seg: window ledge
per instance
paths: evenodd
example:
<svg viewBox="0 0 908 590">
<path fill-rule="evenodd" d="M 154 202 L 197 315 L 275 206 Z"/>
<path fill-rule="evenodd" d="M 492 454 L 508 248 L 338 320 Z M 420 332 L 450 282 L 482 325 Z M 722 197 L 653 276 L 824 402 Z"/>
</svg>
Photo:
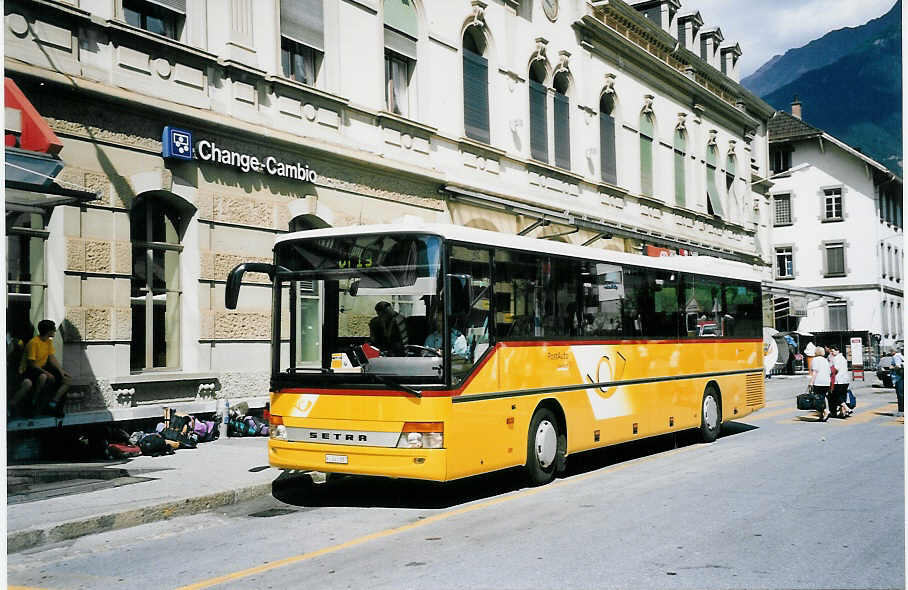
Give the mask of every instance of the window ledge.
<svg viewBox="0 0 908 590">
<path fill-rule="evenodd" d="M 527 159 L 526 164 L 527 170 L 534 167 L 543 170 L 548 176 L 560 176 L 575 183 L 587 182 L 584 177 L 575 173 L 568 169 L 558 167 L 548 163 L 533 159 Z"/>
<path fill-rule="evenodd" d="M 150 371 L 126 376 L 116 377 L 110 382 L 113 388 L 132 384 L 151 383 L 159 383 L 179 381 L 209 381 L 218 379 L 218 373 L 210 372 L 191 373 L 175 371 L 159 372 Z"/>
<path fill-rule="evenodd" d="M 835 217 L 833 218 L 821 218 L 821 223 L 829 223 L 840 222 L 844 221 L 844 217 Z"/>
<path fill-rule="evenodd" d="M 773 227 L 790 227 L 794 225 L 794 223 L 790 222 L 786 223 L 781 223 L 773 224 Z"/>
<path fill-rule="evenodd" d="M 300 91 L 310 95 L 318 97 L 337 104 L 346 106 L 350 103 L 349 99 L 341 97 L 315 87 L 298 82 L 282 76 L 272 75 L 268 75 L 264 77 L 265 81 L 275 85 Z"/>
<path fill-rule="evenodd" d="M 793 276 L 776 276 L 775 279 L 780 281 L 793 280 L 797 277 Z"/>
<path fill-rule="evenodd" d="M 496 155 L 500 157 L 507 157 L 507 151 L 492 146 L 490 145 L 464 136 L 456 140 L 461 148 L 467 147 Z"/>
<path fill-rule="evenodd" d="M 827 274 L 823 274 L 824 278 L 843 278 L 847 276 L 847 273 L 825 273 Z"/>
<path fill-rule="evenodd" d="M 437 128 L 419 122 L 414 120 L 385 110 L 382 110 L 377 113 L 376 118 L 378 123 L 383 126 L 386 121 L 390 121 L 399 125 L 405 126 L 413 129 L 417 129 L 427 134 L 434 135 L 437 133 Z"/>
<path fill-rule="evenodd" d="M 217 56 L 214 54 L 159 34 L 149 32 L 143 29 L 130 25 L 123 21 L 110 19 L 106 21 L 107 28 L 116 31 L 129 34 L 176 50 L 194 55 L 214 63 L 218 61 Z"/>
</svg>

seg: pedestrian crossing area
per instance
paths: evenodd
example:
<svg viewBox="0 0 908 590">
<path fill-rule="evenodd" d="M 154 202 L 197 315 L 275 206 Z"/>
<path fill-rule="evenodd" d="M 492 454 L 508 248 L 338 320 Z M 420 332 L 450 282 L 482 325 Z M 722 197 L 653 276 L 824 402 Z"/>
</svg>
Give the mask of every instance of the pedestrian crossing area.
<svg viewBox="0 0 908 590">
<path fill-rule="evenodd" d="M 904 417 L 896 417 L 897 403 L 893 401 L 880 399 L 867 401 L 862 399 L 852 416 L 846 419 L 829 418 L 828 424 L 838 428 L 867 424 L 882 426 L 904 426 Z M 768 421 L 774 421 L 778 424 L 792 424 L 804 422 L 818 422 L 819 418 L 815 411 L 800 410 L 796 409 L 796 400 L 792 398 L 767 402 L 764 408 L 753 414 L 749 415 L 741 420 L 748 423 L 756 423 Z"/>
</svg>

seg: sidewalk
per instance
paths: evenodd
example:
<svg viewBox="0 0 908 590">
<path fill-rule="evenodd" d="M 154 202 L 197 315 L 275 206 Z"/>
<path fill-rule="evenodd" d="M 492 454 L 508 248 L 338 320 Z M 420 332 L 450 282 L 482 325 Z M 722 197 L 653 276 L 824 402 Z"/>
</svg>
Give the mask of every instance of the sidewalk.
<svg viewBox="0 0 908 590">
<path fill-rule="evenodd" d="M 7 471 L 7 552 L 13 553 L 41 545 L 199 512 L 244 501 L 251 498 L 272 493 L 272 483 L 282 472 L 267 465 L 267 437 L 223 438 L 212 442 L 199 444 L 197 449 L 178 450 L 172 455 L 156 457 L 142 456 L 126 460 L 85 463 L 63 463 L 8 466 Z"/>
</svg>

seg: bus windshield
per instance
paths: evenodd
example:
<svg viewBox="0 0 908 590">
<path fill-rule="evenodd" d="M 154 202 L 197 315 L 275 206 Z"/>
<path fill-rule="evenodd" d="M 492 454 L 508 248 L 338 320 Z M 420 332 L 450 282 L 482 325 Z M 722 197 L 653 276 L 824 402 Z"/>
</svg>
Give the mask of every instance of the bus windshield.
<svg viewBox="0 0 908 590">
<path fill-rule="evenodd" d="M 442 324 L 440 262 L 442 239 L 436 236 L 412 234 L 313 237 L 282 242 L 275 247 L 276 279 L 283 300 L 276 310 L 282 334 L 289 330 L 289 355 L 282 354 L 277 368 L 282 375 L 294 374 L 308 383 L 415 384 L 442 384 L 445 361 L 440 347 L 426 346 L 436 341 L 430 337 Z"/>
</svg>

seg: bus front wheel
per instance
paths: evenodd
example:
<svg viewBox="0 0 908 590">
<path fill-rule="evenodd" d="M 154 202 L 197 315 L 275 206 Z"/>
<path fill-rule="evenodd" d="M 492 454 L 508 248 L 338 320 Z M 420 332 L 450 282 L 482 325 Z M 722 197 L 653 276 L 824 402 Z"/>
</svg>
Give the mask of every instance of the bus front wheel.
<svg viewBox="0 0 908 590">
<path fill-rule="evenodd" d="M 721 426 L 721 414 L 719 396 L 714 387 L 710 386 L 705 390 L 703 398 L 701 412 L 701 416 L 700 437 L 703 442 L 710 443 L 715 441 L 719 434 Z"/>
<path fill-rule="evenodd" d="M 526 469 L 531 485 L 542 485 L 551 481 L 554 477 L 558 463 L 559 446 L 563 445 L 562 440 L 563 434 L 559 432 L 558 422 L 553 413 L 548 408 L 539 408 L 534 414 L 530 424 L 528 439 Z"/>
</svg>

